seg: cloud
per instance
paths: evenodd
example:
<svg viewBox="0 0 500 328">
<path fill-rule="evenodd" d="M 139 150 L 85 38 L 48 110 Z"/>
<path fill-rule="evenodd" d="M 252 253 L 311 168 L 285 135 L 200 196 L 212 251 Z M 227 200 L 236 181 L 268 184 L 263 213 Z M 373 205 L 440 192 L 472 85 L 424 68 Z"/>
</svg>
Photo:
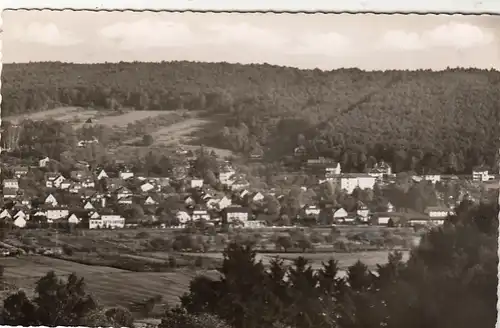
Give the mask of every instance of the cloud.
<svg viewBox="0 0 500 328">
<path fill-rule="evenodd" d="M 493 34 L 474 25 L 466 23 L 449 22 L 451 23 L 440 25 L 433 29 L 422 33 L 410 32 L 398 30 L 389 31 L 382 37 L 382 45 L 393 49 L 406 50 L 414 50 L 437 47 L 449 47 L 462 49 L 480 46 L 490 44 L 494 39 Z"/>
<path fill-rule="evenodd" d="M 262 28 L 245 23 L 234 24 L 236 25 L 220 24 L 213 25 L 208 27 L 208 30 L 211 35 L 208 38 L 208 42 L 219 45 L 235 44 L 246 45 L 254 47 L 274 48 L 278 48 L 283 46 L 287 43 L 288 39 L 284 36 L 274 31 Z"/>
<path fill-rule="evenodd" d="M 335 56 L 344 55 L 350 48 L 351 43 L 349 39 L 343 35 L 335 32 L 330 32 L 326 33 L 313 34 L 313 33 L 301 35 L 296 38 L 296 44 L 290 51 L 291 54 L 300 55 L 312 55 Z"/>
<path fill-rule="evenodd" d="M 130 23 L 122 22 L 116 23 L 103 28 L 99 33 L 103 38 L 117 42 L 121 48 L 129 50 L 137 48 L 179 47 L 189 46 L 195 42 L 197 38 L 185 24 L 167 21 L 142 20 Z"/>
<path fill-rule="evenodd" d="M 43 44 L 51 46 L 70 46 L 78 44 L 82 42 L 82 40 L 69 31 L 62 31 L 53 23 L 46 23 L 32 22 L 27 27 L 19 28 L 13 32 L 12 37 L 20 41 L 26 42 Z"/>
</svg>

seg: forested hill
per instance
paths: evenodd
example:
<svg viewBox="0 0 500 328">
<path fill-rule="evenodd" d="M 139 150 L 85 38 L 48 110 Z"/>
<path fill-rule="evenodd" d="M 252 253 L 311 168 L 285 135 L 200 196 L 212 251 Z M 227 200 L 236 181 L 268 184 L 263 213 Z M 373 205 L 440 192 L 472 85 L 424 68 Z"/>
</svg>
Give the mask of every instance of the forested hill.
<svg viewBox="0 0 500 328">
<path fill-rule="evenodd" d="M 358 69 L 343 69 L 331 71 L 305 70 L 267 65 L 248 65 L 221 63 L 170 62 L 164 63 L 69 64 L 53 62 L 49 63 L 4 64 L 2 74 L 2 116 L 40 110 L 61 105 L 89 106 L 105 108 L 133 107 L 139 110 L 172 110 L 183 108 L 230 114 L 220 133 L 220 145 L 236 151 L 246 152 L 260 148 L 279 155 L 289 153 L 298 143 L 302 143 L 312 152 L 339 158 L 351 171 L 361 170 L 371 161 L 382 158 L 396 165 L 396 171 L 404 169 L 449 172 L 466 172 L 476 165 L 494 166 L 500 134 L 500 72 L 491 70 L 457 69 L 435 72 L 429 70 L 405 71 L 366 72 Z"/>
</svg>

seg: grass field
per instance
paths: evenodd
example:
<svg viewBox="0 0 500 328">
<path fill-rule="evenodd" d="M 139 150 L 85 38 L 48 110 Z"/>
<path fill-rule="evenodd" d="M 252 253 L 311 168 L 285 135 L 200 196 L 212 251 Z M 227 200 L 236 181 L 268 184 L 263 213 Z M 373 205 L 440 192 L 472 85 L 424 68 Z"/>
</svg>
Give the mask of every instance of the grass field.
<svg viewBox="0 0 500 328">
<path fill-rule="evenodd" d="M 38 112 L 21 115 L 3 117 L 4 120 L 9 121 L 13 123 L 18 123 L 25 119 L 38 120 L 51 119 L 55 119 L 69 121 L 79 116 L 84 114 L 87 110 L 81 108 L 75 107 L 61 107 L 53 109 L 39 112 Z"/>
<path fill-rule="evenodd" d="M 142 120 L 150 117 L 154 117 L 160 115 L 167 114 L 163 111 L 146 111 L 140 110 L 142 111 L 132 111 L 119 115 L 110 115 L 96 118 L 93 121 L 94 124 L 98 124 L 110 126 L 125 127 L 129 124 L 139 120 Z"/>
</svg>

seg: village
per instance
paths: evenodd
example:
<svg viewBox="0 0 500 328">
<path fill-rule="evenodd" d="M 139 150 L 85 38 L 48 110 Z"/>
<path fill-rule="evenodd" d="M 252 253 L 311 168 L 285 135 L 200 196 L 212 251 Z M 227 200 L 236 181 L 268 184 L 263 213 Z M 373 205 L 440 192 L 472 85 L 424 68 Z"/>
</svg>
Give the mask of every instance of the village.
<svg viewBox="0 0 500 328">
<path fill-rule="evenodd" d="M 348 208 L 326 201 L 317 196 L 302 204 L 296 216 L 291 218 L 270 208 L 286 197 L 272 188 L 266 190 L 254 188 L 230 161 L 217 159 L 218 167 L 216 177 L 218 188 L 193 173 L 195 157 L 187 155 L 185 151 L 177 151 L 184 159 L 183 164 L 173 168 L 171 176 L 153 177 L 137 171 L 126 163 L 116 163 L 105 168 L 90 169 L 89 163 L 81 162 L 66 176 L 49 168 L 51 159 L 44 157 L 31 165 L 13 167 L 6 165 L 2 168 L 3 199 L 0 217 L 5 226 L 17 228 L 40 228 L 63 225 L 83 229 L 119 229 L 139 227 L 174 228 L 184 228 L 190 225 L 229 226 L 249 229 L 283 226 L 371 225 L 390 226 L 430 226 L 442 224 L 464 197 L 472 197 L 465 191 L 459 191 L 458 196 L 439 194 L 440 204 L 426 207 L 422 213 L 398 208 L 389 199 L 379 206 L 370 206 L 358 200 L 354 207 Z M 366 173 L 343 173 L 340 163 L 321 157 L 304 159 L 301 171 L 318 178 L 318 185 L 298 186 L 303 193 L 327 186 L 349 195 L 361 190 L 381 189 L 397 182 L 397 174 L 393 173 L 390 165 L 383 162 L 378 163 Z M 469 177 L 433 174 L 411 177 L 412 183 L 426 182 L 431 185 L 465 180 L 474 185 L 489 188 L 499 176 L 491 174 L 486 168 L 476 168 Z M 37 195 L 25 189 L 38 184 Z M 294 155 L 304 157 L 300 148 L 295 148 Z"/>
</svg>

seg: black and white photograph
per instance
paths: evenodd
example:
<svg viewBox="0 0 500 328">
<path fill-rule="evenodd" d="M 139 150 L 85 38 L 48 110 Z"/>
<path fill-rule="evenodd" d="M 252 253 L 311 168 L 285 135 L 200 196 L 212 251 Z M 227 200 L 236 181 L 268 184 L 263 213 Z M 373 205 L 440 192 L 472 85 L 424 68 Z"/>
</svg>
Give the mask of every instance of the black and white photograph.
<svg viewBox="0 0 500 328">
<path fill-rule="evenodd" d="M 2 14 L 1 139 L 0 148 L 0 324 L 11 326 L 58 326 L 168 328 L 488 328 L 496 325 L 500 164 L 500 15 L 343 14 L 6 10 Z"/>
</svg>

